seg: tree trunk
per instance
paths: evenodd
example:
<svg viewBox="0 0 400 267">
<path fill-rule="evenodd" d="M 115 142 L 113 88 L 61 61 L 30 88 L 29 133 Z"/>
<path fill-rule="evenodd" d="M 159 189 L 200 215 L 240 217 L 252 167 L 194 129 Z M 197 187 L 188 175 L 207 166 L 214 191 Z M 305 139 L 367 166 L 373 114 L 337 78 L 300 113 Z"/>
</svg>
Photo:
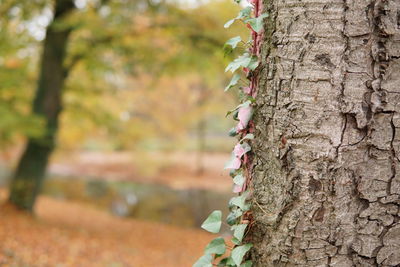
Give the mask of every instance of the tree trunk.
<svg viewBox="0 0 400 267">
<path fill-rule="evenodd" d="M 72 0 L 56 0 L 55 5 L 54 21 L 47 28 L 42 57 L 38 86 L 33 104 L 33 113 L 43 117 L 45 123 L 45 127 L 43 136 L 39 138 L 29 138 L 27 144 L 26 148 L 21 157 L 11 183 L 9 201 L 19 208 L 28 210 L 32 210 L 43 180 L 50 155 L 55 146 L 55 140 L 58 127 L 59 115 L 62 108 L 62 90 L 67 73 L 64 67 L 64 60 L 66 56 L 66 49 L 71 29 L 61 23 L 64 16 L 75 8 Z"/>
<path fill-rule="evenodd" d="M 197 143 L 196 164 L 196 174 L 199 175 L 203 175 L 205 171 L 204 160 L 206 145 L 206 121 L 203 115 L 199 120 L 197 124 Z"/>
<path fill-rule="evenodd" d="M 262 51 L 262 68 L 255 115 L 256 136 L 254 143 L 255 156 L 252 175 L 254 223 L 248 239 L 255 244 L 250 256 L 256 266 L 400 266 L 400 163 L 400 0 L 264 0 L 264 7 L 270 14 L 266 26 Z"/>
</svg>

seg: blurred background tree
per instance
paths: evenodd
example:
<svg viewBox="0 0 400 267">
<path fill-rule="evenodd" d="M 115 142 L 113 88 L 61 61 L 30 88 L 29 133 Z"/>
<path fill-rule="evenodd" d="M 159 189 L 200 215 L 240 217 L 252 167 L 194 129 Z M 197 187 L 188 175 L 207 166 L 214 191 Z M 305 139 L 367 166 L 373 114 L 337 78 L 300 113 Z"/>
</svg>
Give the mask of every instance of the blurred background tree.
<svg viewBox="0 0 400 267">
<path fill-rule="evenodd" d="M 140 0 L 136 1 L 122 0 L 99 1 L 93 0 L 41 0 L 31 1 L 3 0 L 0 9 L 0 36 L 1 40 L 0 69 L 0 145 L 5 149 L 23 143 L 24 137 L 28 137 L 28 143 L 18 163 L 11 187 L 11 201 L 19 207 L 30 210 L 33 206 L 52 151 L 75 151 L 84 149 L 111 150 L 187 149 L 194 148 L 200 152 L 206 149 L 222 149 L 214 143 L 206 148 L 205 135 L 217 136 L 226 131 L 229 126 L 222 116 L 232 106 L 234 95 L 227 98 L 222 89 L 227 79 L 221 71 L 229 59 L 225 58 L 222 49 L 223 42 L 236 34 L 241 36 L 240 28 L 235 28 L 228 34 L 221 26 L 238 8 L 228 1 L 216 1 L 208 3 Z M 202 173 L 202 155 L 198 155 L 198 171 Z"/>
</svg>

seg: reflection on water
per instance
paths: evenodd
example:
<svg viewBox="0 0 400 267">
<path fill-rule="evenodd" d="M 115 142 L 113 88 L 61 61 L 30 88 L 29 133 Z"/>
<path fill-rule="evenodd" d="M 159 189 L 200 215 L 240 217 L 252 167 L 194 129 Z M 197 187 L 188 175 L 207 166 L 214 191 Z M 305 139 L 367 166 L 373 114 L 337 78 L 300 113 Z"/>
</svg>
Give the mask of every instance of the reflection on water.
<svg viewBox="0 0 400 267">
<path fill-rule="evenodd" d="M 79 201 L 90 203 L 101 209 L 107 210 L 117 216 L 130 217 L 138 219 L 149 220 L 176 225 L 182 227 L 199 227 L 206 217 L 214 210 L 218 209 L 227 214 L 227 203 L 232 194 L 224 193 L 201 189 L 190 189 L 178 190 L 170 188 L 164 185 L 152 184 L 144 184 L 129 182 L 80 179 L 76 177 L 58 177 L 54 176 L 47 179 L 42 193 L 60 199 Z"/>
</svg>

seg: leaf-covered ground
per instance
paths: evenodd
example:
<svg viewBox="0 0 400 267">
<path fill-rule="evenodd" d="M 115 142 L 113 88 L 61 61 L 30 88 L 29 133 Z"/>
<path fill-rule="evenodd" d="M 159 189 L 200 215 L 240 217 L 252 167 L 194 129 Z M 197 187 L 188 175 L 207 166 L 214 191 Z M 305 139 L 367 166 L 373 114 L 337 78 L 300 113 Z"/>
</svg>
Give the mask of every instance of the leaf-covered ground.
<svg viewBox="0 0 400 267">
<path fill-rule="evenodd" d="M 66 202 L 45 197 L 41 197 L 37 206 L 37 215 L 33 217 L 23 214 L 3 204 L 0 208 L 0 266 L 30 266 L 113 266 L 141 266 L 145 267 L 158 266 L 190 267 L 202 253 L 204 247 L 212 237 L 201 230 L 181 229 L 175 227 L 149 222 L 117 218 L 106 213 L 80 203 Z M 4 202 L 5 192 L 0 190 L 0 202 Z"/>
</svg>

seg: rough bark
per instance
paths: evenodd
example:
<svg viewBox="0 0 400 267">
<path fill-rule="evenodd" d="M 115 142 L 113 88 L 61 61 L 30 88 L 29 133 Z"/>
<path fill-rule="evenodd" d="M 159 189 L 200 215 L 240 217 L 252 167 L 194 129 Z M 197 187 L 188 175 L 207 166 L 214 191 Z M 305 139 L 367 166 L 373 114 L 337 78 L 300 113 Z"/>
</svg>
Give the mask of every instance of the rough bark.
<svg viewBox="0 0 400 267">
<path fill-rule="evenodd" d="M 264 0 L 264 7 L 270 14 L 266 27 L 265 38 L 262 51 L 262 65 L 255 117 L 256 133 L 254 144 L 255 157 L 252 179 L 254 224 L 248 238 L 255 244 L 250 256 L 256 266 L 400 266 L 400 163 L 400 0 Z"/>
<path fill-rule="evenodd" d="M 59 115 L 62 109 L 62 91 L 68 71 L 64 67 L 64 61 L 66 54 L 66 50 L 71 28 L 62 24 L 63 17 L 75 8 L 73 0 L 55 0 L 55 13 L 53 21 L 47 28 L 43 52 L 41 60 L 40 73 L 37 89 L 33 103 L 33 113 L 44 118 L 45 124 L 44 135 L 39 138 L 29 138 L 25 149 L 20 159 L 10 186 L 10 202 L 22 209 L 32 210 L 43 180 L 50 155 L 55 146 L 55 140 L 58 127 Z"/>
</svg>

